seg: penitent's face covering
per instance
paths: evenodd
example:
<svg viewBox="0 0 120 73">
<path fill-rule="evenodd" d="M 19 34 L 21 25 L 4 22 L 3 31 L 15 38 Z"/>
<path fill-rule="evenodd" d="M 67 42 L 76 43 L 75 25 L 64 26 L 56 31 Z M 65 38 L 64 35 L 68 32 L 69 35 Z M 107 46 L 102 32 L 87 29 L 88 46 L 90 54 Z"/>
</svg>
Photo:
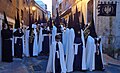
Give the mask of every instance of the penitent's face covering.
<svg viewBox="0 0 120 73">
<path fill-rule="evenodd" d="M 61 39 L 61 36 L 60 35 L 56 35 L 55 38 L 58 43 Z"/>
<path fill-rule="evenodd" d="M 61 39 L 56 39 L 57 42 L 61 41 L 59 40 Z"/>
<path fill-rule="evenodd" d="M 4 29 L 8 29 L 8 27 L 6 23 Z"/>
</svg>

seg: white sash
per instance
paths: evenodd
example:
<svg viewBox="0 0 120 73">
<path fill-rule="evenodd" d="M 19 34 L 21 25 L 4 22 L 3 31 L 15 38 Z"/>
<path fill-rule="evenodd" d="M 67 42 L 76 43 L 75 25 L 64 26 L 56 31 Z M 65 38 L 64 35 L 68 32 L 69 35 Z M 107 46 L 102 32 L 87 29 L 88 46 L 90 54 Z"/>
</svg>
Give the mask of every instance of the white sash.
<svg viewBox="0 0 120 73">
<path fill-rule="evenodd" d="M 22 39 L 22 37 L 14 37 L 15 39 L 15 45 L 17 43 L 17 39 L 20 38 Z"/>
<path fill-rule="evenodd" d="M 59 53 L 59 51 L 56 51 L 57 55 L 58 60 L 60 58 Z"/>
<path fill-rule="evenodd" d="M 82 44 L 81 43 L 79 44 L 74 44 L 75 46 L 75 53 L 73 54 L 77 55 L 78 53 L 78 46 Z"/>
</svg>

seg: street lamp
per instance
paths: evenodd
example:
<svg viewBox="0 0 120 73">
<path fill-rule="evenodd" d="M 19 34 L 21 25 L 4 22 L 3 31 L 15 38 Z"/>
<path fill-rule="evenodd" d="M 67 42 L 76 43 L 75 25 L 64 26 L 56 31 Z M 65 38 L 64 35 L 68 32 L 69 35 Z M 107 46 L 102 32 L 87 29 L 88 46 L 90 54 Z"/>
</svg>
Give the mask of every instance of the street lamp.
<svg viewBox="0 0 120 73">
<path fill-rule="evenodd" d="M 32 11 L 35 11 L 36 9 L 36 7 L 34 5 L 32 8 Z"/>
<path fill-rule="evenodd" d="M 36 7 L 34 6 L 32 6 L 33 16 L 33 23 L 34 21 L 34 13 L 36 9 Z"/>
</svg>

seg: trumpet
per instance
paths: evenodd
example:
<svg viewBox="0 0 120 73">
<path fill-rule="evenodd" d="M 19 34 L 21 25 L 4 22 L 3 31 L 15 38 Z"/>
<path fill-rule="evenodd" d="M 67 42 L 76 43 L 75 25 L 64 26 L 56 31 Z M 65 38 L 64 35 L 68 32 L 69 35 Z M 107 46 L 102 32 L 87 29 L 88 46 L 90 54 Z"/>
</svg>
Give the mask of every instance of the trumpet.
<svg viewBox="0 0 120 73">
<path fill-rule="evenodd" d="M 89 29 L 85 29 L 84 32 L 84 36 L 86 40 L 89 35 L 90 33 L 90 30 Z"/>
<path fill-rule="evenodd" d="M 32 43 L 34 39 L 34 37 L 35 35 L 33 31 L 32 31 L 30 35 L 30 43 Z"/>
</svg>

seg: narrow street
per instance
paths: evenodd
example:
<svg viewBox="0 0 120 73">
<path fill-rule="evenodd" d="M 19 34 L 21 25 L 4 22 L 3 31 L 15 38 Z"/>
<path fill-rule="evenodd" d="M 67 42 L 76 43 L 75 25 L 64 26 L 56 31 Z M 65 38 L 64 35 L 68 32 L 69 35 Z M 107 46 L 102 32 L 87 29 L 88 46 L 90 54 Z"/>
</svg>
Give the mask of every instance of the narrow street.
<svg viewBox="0 0 120 73">
<path fill-rule="evenodd" d="M 68 72 L 73 73 L 120 73 L 120 33 L 117 31 L 120 31 L 120 0 L 0 0 L 0 73 L 44 73 L 48 72 L 57 73 L 64 73 Z M 78 71 L 80 70 L 87 70 L 85 71 Z M 105 70 L 103 71 L 97 71 L 99 70 Z M 48 61 L 49 57 L 51 59 Z M 69 71 L 74 71 L 72 72 Z"/>
<path fill-rule="evenodd" d="M 48 57 L 46 56 L 38 56 L 40 57 L 35 57 L 29 58 L 25 57 L 22 59 L 14 58 L 14 62 L 10 63 L 3 63 L 5 62 L 0 63 L 0 73 L 9 73 L 7 72 L 12 73 L 45 73 L 46 68 L 47 64 L 47 61 Z"/>
<path fill-rule="evenodd" d="M 7 72 L 12 73 L 45 73 L 47 64 L 48 56 L 37 56 L 39 57 L 35 57 L 29 58 L 25 57 L 22 59 L 20 59 L 14 58 L 14 62 L 10 63 L 8 63 L 0 62 L 0 73 L 9 73 Z M 105 65 L 105 71 L 95 71 L 89 72 L 91 71 L 81 72 L 71 72 L 74 73 L 119 73 L 120 71 L 120 65 L 119 65 L 108 63 L 109 64 Z"/>
</svg>

